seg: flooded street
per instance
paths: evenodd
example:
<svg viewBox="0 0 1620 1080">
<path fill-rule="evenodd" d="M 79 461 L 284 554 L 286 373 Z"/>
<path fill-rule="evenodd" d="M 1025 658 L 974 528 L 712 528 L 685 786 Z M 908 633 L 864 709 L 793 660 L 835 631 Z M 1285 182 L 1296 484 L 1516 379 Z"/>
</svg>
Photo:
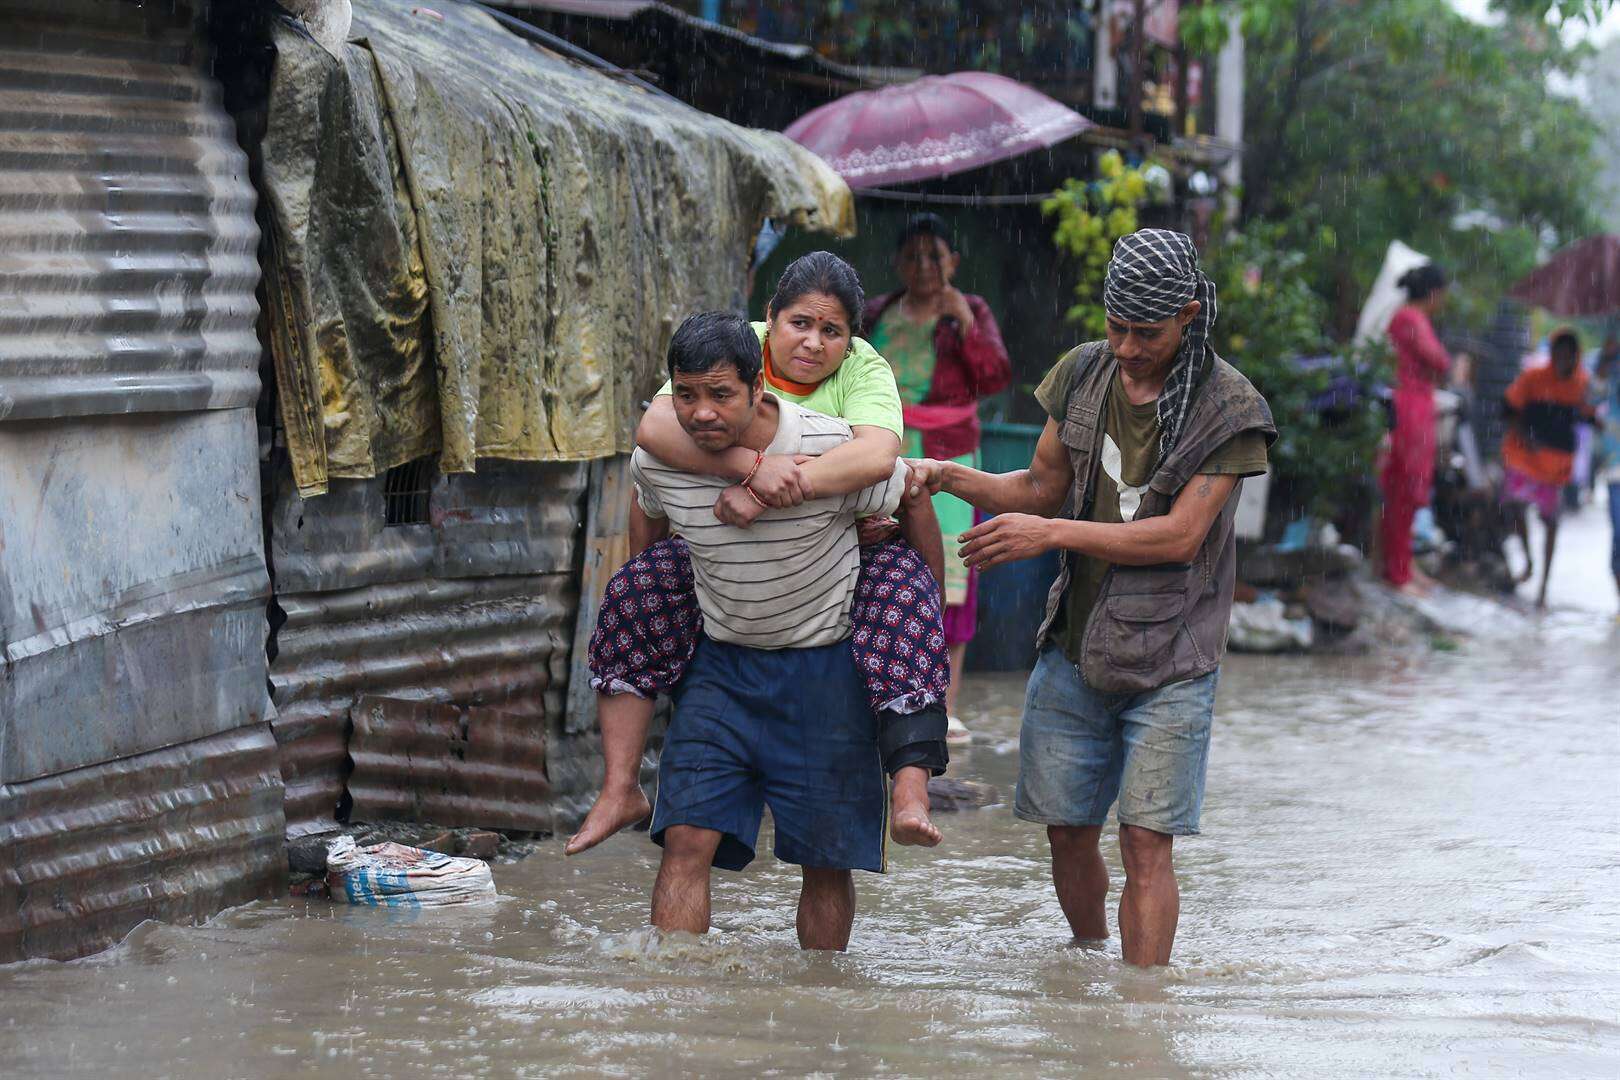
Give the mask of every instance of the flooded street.
<svg viewBox="0 0 1620 1080">
<path fill-rule="evenodd" d="M 1614 1075 L 1620 1066 L 1620 748 L 1620 635 L 1600 557 L 1608 536 L 1600 507 L 1568 527 L 1560 609 L 1536 623 L 1505 612 L 1457 650 L 1359 659 L 1234 657 L 1224 669 L 1202 837 L 1178 843 L 1184 910 L 1173 969 L 1132 971 L 1108 949 L 1071 947 L 1048 879 L 1043 833 L 1010 815 L 1021 676 L 978 677 L 971 684 L 971 723 L 986 741 L 961 754 L 955 773 L 995 785 L 999 806 L 943 817 L 945 847 L 896 850 L 888 877 L 859 876 L 860 910 L 848 956 L 803 956 L 793 944 L 796 874 L 765 857 L 743 876 L 717 876 L 714 935 L 659 945 L 642 929 L 656 852 L 643 833 L 623 836 L 585 857 L 564 861 L 559 840 L 524 862 L 494 868 L 503 899 L 491 908 L 413 913 L 290 900 L 231 910 L 201 929 L 145 925 L 114 951 L 77 963 L 32 962 L 0 969 L 0 1058 L 9 1077 L 103 1076 L 274 1077 L 322 1067 L 351 1076 L 944 1074 L 1201 1076 Z"/>
<path fill-rule="evenodd" d="M 1620 1078 L 1620 633 L 1607 499 L 1559 517 L 1620 465 L 1620 0 L 823 0 L 0 0 L 0 1080 L 580 1077 Z M 898 707 L 939 697 L 975 631 L 971 672 L 948 697 L 972 739 L 953 749 L 937 848 L 887 846 L 885 874 L 860 874 L 847 952 L 799 949 L 800 868 L 776 862 L 768 813 L 752 867 L 713 873 L 712 933 L 663 935 L 647 926 L 661 850 L 635 829 L 565 858 L 607 745 L 615 773 L 585 843 L 642 810 L 628 783 L 649 705 L 592 691 L 714 690 L 672 739 L 660 824 L 754 824 L 756 788 L 778 797 L 789 853 L 872 866 L 878 760 L 937 763 L 922 722 L 879 752 L 853 694 Z M 1185 830 L 1173 845 L 1130 829 L 1132 959 L 1122 960 L 1118 823 L 1103 827 L 1109 939 L 1076 943 L 1054 890 L 1047 829 L 1014 817 L 1029 655 L 1060 548 L 1068 584 L 1048 617 L 1091 681 L 1053 679 L 1050 742 L 1022 742 L 1055 791 L 1025 810 L 1062 821 L 1100 777 L 1094 709 L 1132 725 L 1125 818 Z M 1097 931 L 1098 863 L 1089 831 L 1062 869 L 1074 924 Z M 844 941 L 848 890 L 812 872 L 804 939 Z M 664 877 L 659 923 L 704 926 L 688 863 Z M 1538 564 L 1550 544 L 1558 565 L 1509 597 L 1477 595 Z M 902 790 L 901 835 L 932 838 L 917 789 Z M 1164 855 L 1173 848 L 1180 912 L 1172 949 Z M 1150 688 L 1131 708 L 1099 686 Z"/>
</svg>

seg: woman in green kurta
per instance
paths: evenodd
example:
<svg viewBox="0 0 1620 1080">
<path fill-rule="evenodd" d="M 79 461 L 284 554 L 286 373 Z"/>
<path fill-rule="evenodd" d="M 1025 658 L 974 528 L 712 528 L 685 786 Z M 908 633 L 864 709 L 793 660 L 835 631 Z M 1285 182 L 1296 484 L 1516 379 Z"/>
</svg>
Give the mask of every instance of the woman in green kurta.
<svg viewBox="0 0 1620 1080">
<path fill-rule="evenodd" d="M 871 339 L 874 349 L 887 359 L 893 369 L 903 405 L 921 405 L 931 389 L 936 364 L 933 340 L 935 322 L 918 323 L 905 316 L 897 305 L 873 331 Z M 933 497 L 933 506 L 945 538 L 955 537 L 972 527 L 974 511 L 970 504 L 952 495 L 942 492 Z M 946 543 L 946 565 L 945 598 L 948 606 L 962 607 L 968 600 L 969 573 L 954 544 Z M 926 457 L 921 430 L 907 426 L 903 435 L 901 455 L 908 458 Z M 976 448 L 953 459 L 959 463 L 974 468 L 979 468 L 979 452 Z"/>
<path fill-rule="evenodd" d="M 895 266 L 904 288 L 871 301 L 864 316 L 872 345 L 893 367 L 904 410 L 903 456 L 954 460 L 976 468 L 979 461 L 978 399 L 1003 389 L 1010 379 L 1010 363 L 995 320 L 983 298 L 960 291 L 951 283 L 961 261 L 945 222 L 933 213 L 914 216 L 899 236 Z M 956 717 L 955 704 L 967 642 L 972 638 L 976 616 L 976 575 L 959 559 L 953 539 L 974 525 L 971 505 L 943 492 L 934 497 L 934 508 L 946 540 L 945 631 L 953 674 L 947 704 L 954 741 L 967 741 L 967 730 Z"/>
</svg>

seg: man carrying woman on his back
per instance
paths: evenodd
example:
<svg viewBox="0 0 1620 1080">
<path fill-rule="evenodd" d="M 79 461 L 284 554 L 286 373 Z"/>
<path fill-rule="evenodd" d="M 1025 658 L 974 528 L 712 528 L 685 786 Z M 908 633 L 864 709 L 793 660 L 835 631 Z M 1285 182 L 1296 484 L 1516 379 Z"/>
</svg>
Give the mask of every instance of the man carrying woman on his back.
<svg viewBox="0 0 1620 1080">
<path fill-rule="evenodd" d="M 761 348 L 763 388 L 777 399 L 848 423 L 853 437 L 817 456 L 753 452 L 739 445 L 716 454 L 703 449 L 680 423 L 669 383 L 659 392 L 637 430 L 637 445 L 666 467 L 730 481 L 712 508 L 718 524 L 745 528 L 766 513 L 785 511 L 811 500 L 853 495 L 889 479 L 897 466 L 903 427 L 900 399 L 890 367 L 858 334 L 865 304 L 858 276 L 847 263 L 826 251 L 797 259 L 783 274 L 762 323 L 753 324 Z M 895 842 L 932 846 L 940 837 L 928 816 L 926 776 L 945 771 L 945 699 L 949 678 L 938 583 L 926 562 L 909 542 L 892 538 L 860 548 L 861 568 L 848 614 L 851 649 L 878 721 L 876 752 L 896 784 L 890 822 Z M 575 855 L 647 816 L 651 809 L 637 779 L 656 693 L 672 691 L 691 663 L 704 629 L 687 542 L 676 535 L 637 552 L 609 583 L 589 653 L 605 755 L 603 790 L 565 851 Z M 791 600 L 811 617 L 819 604 L 844 603 L 844 596 L 816 597 L 800 593 Z M 736 560 L 769 561 L 771 547 L 736 543 Z"/>
</svg>

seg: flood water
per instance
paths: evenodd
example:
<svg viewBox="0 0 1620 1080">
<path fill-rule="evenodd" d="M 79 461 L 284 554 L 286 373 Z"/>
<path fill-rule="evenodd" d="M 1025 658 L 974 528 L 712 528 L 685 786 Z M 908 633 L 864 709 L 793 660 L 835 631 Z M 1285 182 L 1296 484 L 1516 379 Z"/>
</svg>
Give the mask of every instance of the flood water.
<svg viewBox="0 0 1620 1080">
<path fill-rule="evenodd" d="M 1569 525 L 1554 614 L 1532 621 L 1480 604 L 1477 636 L 1454 650 L 1354 659 L 1232 657 L 1221 684 L 1202 836 L 1177 843 L 1184 912 L 1172 968 L 1148 973 L 1122 966 L 1117 949 L 1072 947 L 1048 881 L 1043 833 L 1010 815 L 1021 676 L 974 678 L 967 717 L 987 741 L 961 753 L 953 772 L 997 786 L 1002 805 L 944 817 L 945 847 L 897 850 L 887 877 L 859 877 L 860 912 L 848 955 L 801 955 L 792 931 L 797 874 L 765 857 L 742 876 L 718 875 L 713 935 L 660 943 L 642 929 L 656 852 L 643 833 L 623 836 L 587 856 L 565 861 L 558 841 L 522 863 L 495 867 L 501 902 L 481 909 L 405 913 L 298 900 L 248 905 L 195 929 L 146 924 L 114 951 L 72 964 L 33 962 L 0 969 L 0 1059 L 6 1076 L 278 1077 L 320 1068 L 344 1076 L 762 1075 L 1231 1076 L 1615 1076 L 1620 1070 L 1620 643 L 1605 563 L 1606 525 L 1597 507 Z"/>
</svg>

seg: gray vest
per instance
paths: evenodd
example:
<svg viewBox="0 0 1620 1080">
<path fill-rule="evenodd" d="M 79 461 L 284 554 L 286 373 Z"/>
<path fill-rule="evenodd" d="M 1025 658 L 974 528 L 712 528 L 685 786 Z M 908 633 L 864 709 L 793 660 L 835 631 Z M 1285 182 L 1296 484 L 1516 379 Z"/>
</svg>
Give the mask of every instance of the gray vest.
<svg viewBox="0 0 1620 1080">
<path fill-rule="evenodd" d="M 1110 566 L 1083 632 L 1081 674 L 1089 687 L 1102 692 L 1137 693 L 1201 676 L 1216 669 L 1224 654 L 1234 589 L 1236 552 L 1234 525 L 1239 483 L 1191 563 L 1150 566 Z M 1153 473 L 1135 520 L 1166 514 L 1180 491 L 1212 452 L 1240 433 L 1258 429 L 1273 441 L 1277 433 L 1267 402 L 1240 372 L 1217 357 L 1195 390 L 1184 432 L 1172 453 Z M 1105 340 L 1082 345 L 1059 434 L 1072 459 L 1074 485 L 1064 512 L 1077 519 L 1085 518 L 1104 433 L 1103 407 L 1116 380 L 1117 363 Z M 1064 552 L 1061 571 L 1050 592 L 1037 643 L 1044 647 L 1070 582 L 1073 552 Z"/>
</svg>

